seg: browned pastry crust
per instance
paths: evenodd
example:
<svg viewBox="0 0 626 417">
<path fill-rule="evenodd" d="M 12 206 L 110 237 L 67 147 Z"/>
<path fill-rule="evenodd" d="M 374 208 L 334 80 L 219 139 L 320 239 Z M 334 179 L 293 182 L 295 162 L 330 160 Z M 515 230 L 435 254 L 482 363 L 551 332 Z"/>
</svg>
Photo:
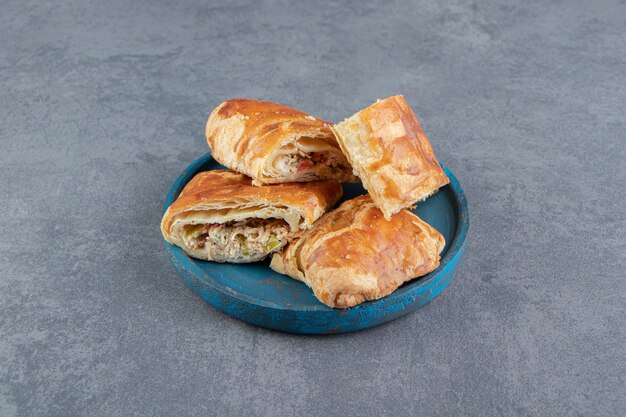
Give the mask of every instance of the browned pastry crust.
<svg viewBox="0 0 626 417">
<path fill-rule="evenodd" d="M 439 232 L 408 210 L 403 210 L 391 217 L 389 221 L 385 220 L 382 213 L 373 202 L 368 194 L 345 202 L 333 211 L 323 216 L 312 228 L 290 243 L 282 252 L 274 253 L 270 267 L 280 273 L 288 275 L 307 284 L 321 302 L 331 307 L 342 308 L 354 306 L 368 300 L 378 299 L 391 293 L 405 282 L 433 271 L 439 265 L 441 252 L 445 244 L 445 239 Z"/>
<path fill-rule="evenodd" d="M 284 105 L 253 99 L 234 99 L 223 102 L 209 116 L 206 127 L 206 137 L 214 158 L 225 166 L 252 177 L 254 185 L 294 182 L 307 182 L 331 179 L 342 182 L 358 182 L 350 166 L 340 149 L 332 132 L 329 123 L 300 111 Z"/>
<path fill-rule="evenodd" d="M 218 254 L 211 247 L 210 242 L 200 248 L 194 247 L 185 238 L 191 228 L 201 225 L 220 225 L 246 221 L 252 219 L 265 221 L 279 219 L 283 224 L 283 228 L 288 230 L 288 241 L 300 230 L 309 228 L 320 217 L 338 201 L 342 194 L 341 185 L 334 181 L 326 181 L 311 183 L 298 183 L 253 187 L 250 178 L 230 170 L 217 170 L 198 173 L 185 187 L 178 198 L 166 211 L 161 222 L 161 231 L 167 241 L 180 247 L 193 257 L 222 262 L 250 262 L 262 259 L 267 253 L 250 254 L 246 256 L 240 251 Z"/>
<path fill-rule="evenodd" d="M 379 101 L 332 127 L 342 149 L 374 201 L 388 219 L 394 214 L 420 200 L 424 199 L 450 182 L 438 162 L 431 146 L 414 113 L 402 96 L 395 96 Z"/>
</svg>

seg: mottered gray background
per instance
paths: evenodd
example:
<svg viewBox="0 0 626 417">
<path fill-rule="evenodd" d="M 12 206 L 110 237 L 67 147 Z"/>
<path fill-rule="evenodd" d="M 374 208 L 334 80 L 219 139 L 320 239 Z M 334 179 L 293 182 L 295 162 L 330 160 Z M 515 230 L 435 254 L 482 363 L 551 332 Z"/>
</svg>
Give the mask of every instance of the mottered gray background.
<svg viewBox="0 0 626 417">
<path fill-rule="evenodd" d="M 626 3 L 622 1 L 343 1 L 321 2 L 271 1 L 66 1 L 48 2 L 4 0 L 0 8 L 0 416 L 117 416 L 190 415 L 316 416 L 320 415 L 617 416 L 626 414 L 626 74 Z M 314 337 L 288 335 L 249 326 L 213 309 L 183 285 L 167 260 L 158 225 L 167 188 L 184 168 L 207 150 L 203 135 L 206 116 L 220 101 L 235 97 L 261 98 L 295 106 L 330 121 L 339 121 L 382 97 L 403 93 L 419 117 L 439 157 L 460 178 L 471 206 L 471 222 L 466 257 L 455 279 L 441 296 L 411 315 L 381 327 L 349 335 Z"/>
</svg>

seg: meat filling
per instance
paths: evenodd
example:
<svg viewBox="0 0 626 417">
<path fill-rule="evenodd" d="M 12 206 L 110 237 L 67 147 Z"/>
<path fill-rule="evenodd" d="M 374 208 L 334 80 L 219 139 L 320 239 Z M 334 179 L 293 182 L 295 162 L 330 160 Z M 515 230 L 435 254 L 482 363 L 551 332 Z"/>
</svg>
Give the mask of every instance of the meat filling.
<svg viewBox="0 0 626 417">
<path fill-rule="evenodd" d="M 341 165 L 341 163 L 334 154 L 325 152 L 318 152 L 308 153 L 300 152 L 296 154 L 285 155 L 285 165 L 290 174 L 294 175 L 303 173 L 314 172 L 321 176 L 328 175 L 327 174 L 345 170 Z"/>
<path fill-rule="evenodd" d="M 217 223 L 185 226 L 184 238 L 186 245 L 192 249 L 202 249 L 209 246 L 212 254 L 230 258 L 240 257 L 262 259 L 268 254 L 281 248 L 287 243 L 290 232 L 288 224 L 283 219 L 258 219 L 254 218 L 243 221 L 234 221 L 221 224 Z"/>
</svg>

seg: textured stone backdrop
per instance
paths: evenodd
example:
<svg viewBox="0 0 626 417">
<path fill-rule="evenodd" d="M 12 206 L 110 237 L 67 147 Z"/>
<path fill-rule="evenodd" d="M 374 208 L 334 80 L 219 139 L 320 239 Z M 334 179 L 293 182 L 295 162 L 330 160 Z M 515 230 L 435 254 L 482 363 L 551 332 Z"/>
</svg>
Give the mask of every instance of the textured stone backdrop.
<svg viewBox="0 0 626 417">
<path fill-rule="evenodd" d="M 0 5 L 0 413 L 4 416 L 240 416 L 528 415 L 613 416 L 626 415 L 626 10 L 625 1 L 426 1 L 332 2 L 74 1 L 47 2 L 7 0 Z M 466 259 L 451 286 L 428 306 L 389 325 L 355 334 L 332 337 L 293 336 L 251 327 L 216 311 L 185 287 L 167 262 L 158 226 L 166 190 L 181 170 L 206 151 L 203 125 L 211 109 L 224 99 L 243 96 L 284 102 L 331 121 L 338 121 L 376 100 L 397 93 L 404 94 L 422 121 L 440 159 L 456 173 L 467 193 L 472 212 Z"/>
</svg>

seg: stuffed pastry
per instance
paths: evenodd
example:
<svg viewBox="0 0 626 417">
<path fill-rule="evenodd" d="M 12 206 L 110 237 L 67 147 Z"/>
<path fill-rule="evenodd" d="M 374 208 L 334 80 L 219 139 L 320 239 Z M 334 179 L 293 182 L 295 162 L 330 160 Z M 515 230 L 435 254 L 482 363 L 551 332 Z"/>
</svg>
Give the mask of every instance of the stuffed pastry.
<svg viewBox="0 0 626 417">
<path fill-rule="evenodd" d="M 281 252 L 274 254 L 270 265 L 273 270 L 301 281 L 310 287 L 321 302 L 331 307 L 342 308 L 354 306 L 368 300 L 378 299 L 391 293 L 405 282 L 433 271 L 440 264 L 440 254 L 445 244 L 444 237 L 435 229 L 408 210 L 403 210 L 386 220 L 380 210 L 367 194 L 345 202 L 333 211 L 323 216 L 315 225 L 293 241 Z"/>
<path fill-rule="evenodd" d="M 308 228 L 338 201 L 342 193 L 341 185 L 335 181 L 255 187 L 251 185 L 250 177 L 228 170 L 200 172 L 187 184 L 176 201 L 165 212 L 161 224 L 161 231 L 167 241 L 182 248 L 186 253 L 195 258 L 219 262 L 244 263 L 258 261 L 286 245 L 298 231 Z"/>
<path fill-rule="evenodd" d="M 402 96 L 395 96 L 377 102 L 340 123 L 334 125 L 333 130 L 341 148 L 376 204 L 382 211 L 387 219 L 392 215 L 420 200 L 425 199 L 450 181 L 439 164 L 431 146 L 414 113 Z"/>
<path fill-rule="evenodd" d="M 254 185 L 294 182 L 310 182 L 330 179 L 342 182 L 354 182 L 358 181 L 337 143 L 328 123 L 298 110 L 280 104 L 250 99 L 233 99 L 220 104 L 209 116 L 206 127 L 206 137 L 213 156 L 216 160 L 227 167 L 252 177 Z"/>
</svg>

